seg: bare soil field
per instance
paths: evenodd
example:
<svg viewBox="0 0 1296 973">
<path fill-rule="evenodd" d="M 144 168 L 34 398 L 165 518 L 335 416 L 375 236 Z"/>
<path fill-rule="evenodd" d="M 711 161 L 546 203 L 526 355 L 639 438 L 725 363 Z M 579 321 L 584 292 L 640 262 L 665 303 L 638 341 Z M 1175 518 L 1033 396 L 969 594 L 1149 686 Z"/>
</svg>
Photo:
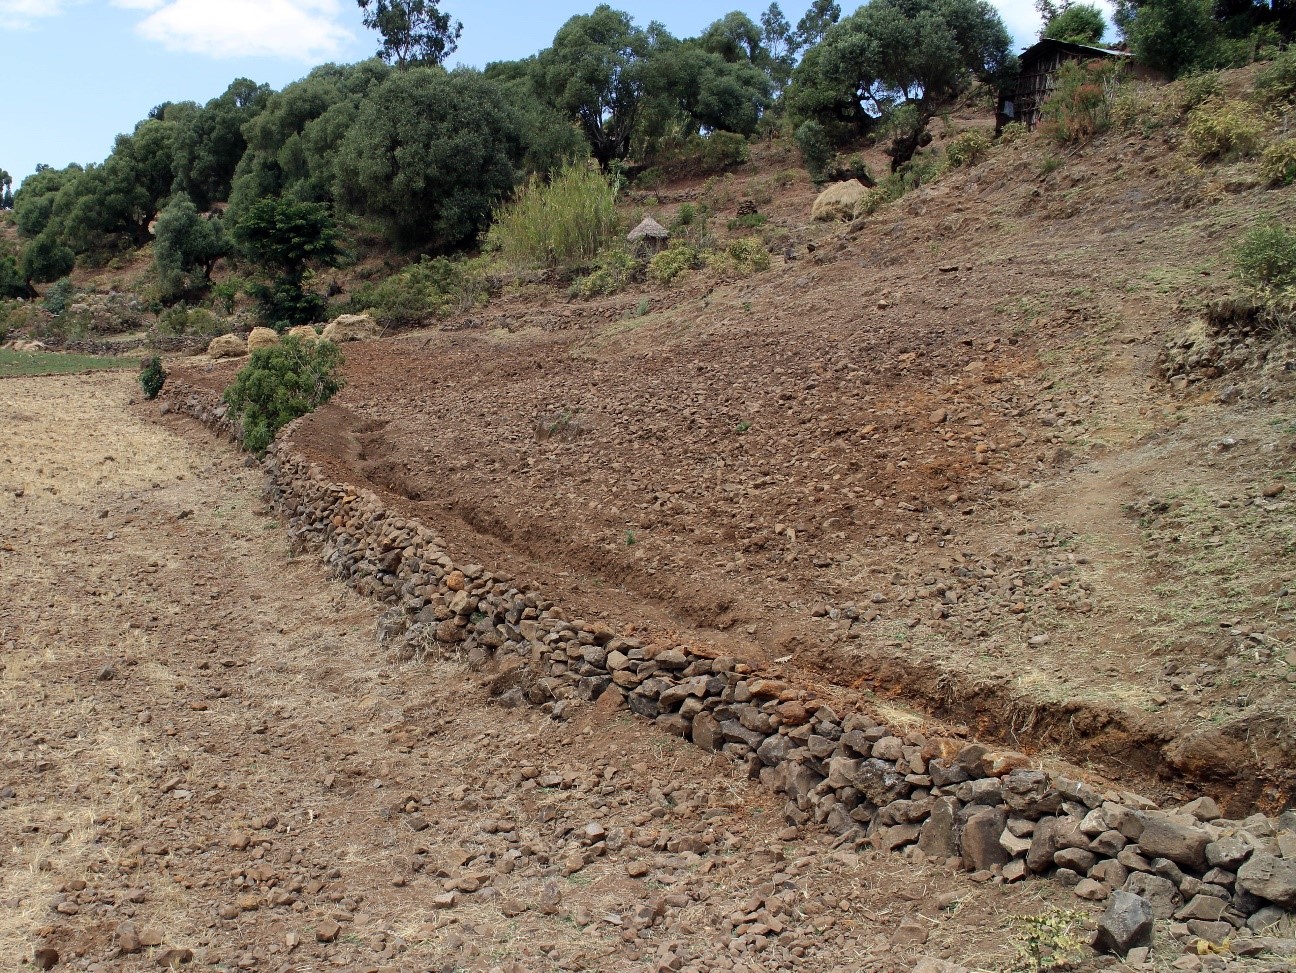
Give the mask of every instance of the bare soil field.
<svg viewBox="0 0 1296 973">
<path fill-rule="evenodd" d="M 1290 803 L 1296 778 L 1293 693 L 1296 524 L 1291 345 L 1251 348 L 1248 357 L 1171 382 L 1161 364 L 1166 341 L 1190 331 L 1207 301 L 1233 293 L 1229 247 L 1258 219 L 1292 217 L 1291 191 L 1267 191 L 1228 167 L 1207 171 L 1189 165 L 1158 137 L 1129 136 L 1054 158 L 1039 138 L 912 194 L 843 231 L 806 223 L 814 189 L 803 181 L 775 194 L 767 207 L 800 243 L 770 271 L 742 281 L 697 280 L 585 302 L 533 287 L 430 331 L 347 347 L 346 391 L 299 430 L 297 443 L 338 476 L 380 489 L 471 557 L 541 584 L 553 599 L 584 615 L 694 640 L 768 665 L 795 681 L 852 686 L 876 704 L 965 722 L 976 732 L 1034 752 L 1058 754 L 1166 796 L 1202 786 L 1235 810 Z M 663 220 L 682 199 L 767 196 L 778 155 L 717 187 L 660 194 Z M 197 366 L 185 379 L 223 386 L 233 367 Z"/>
<path fill-rule="evenodd" d="M 169 967 L 275 970 L 815 970 L 907 971 L 926 956 L 997 970 L 1012 962 L 1025 914 L 1090 908 L 1053 883 L 977 884 L 964 874 L 886 854 L 834 847 L 831 834 L 784 827 L 775 796 L 740 776 L 729 761 L 658 733 L 622 711 L 589 705 L 561 724 L 532 709 L 501 709 L 457 660 L 397 663 L 373 638 L 377 608 L 326 578 L 317 560 L 289 549 L 285 534 L 260 504 L 261 473 L 199 426 L 136 404 L 132 376 L 119 373 L 1 381 L 0 407 L 7 447 L 0 465 L 0 969 L 142 970 Z"/>
</svg>

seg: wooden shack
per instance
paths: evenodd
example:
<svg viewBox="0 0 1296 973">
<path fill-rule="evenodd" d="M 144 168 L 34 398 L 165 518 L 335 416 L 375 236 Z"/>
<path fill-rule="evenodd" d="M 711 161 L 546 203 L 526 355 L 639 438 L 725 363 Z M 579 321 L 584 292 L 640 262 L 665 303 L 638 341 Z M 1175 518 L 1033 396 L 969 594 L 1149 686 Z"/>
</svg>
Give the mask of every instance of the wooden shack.
<svg viewBox="0 0 1296 973">
<path fill-rule="evenodd" d="M 1087 61 L 1107 59 L 1132 59 L 1129 53 L 1100 47 L 1050 39 L 1043 39 L 1020 54 L 1020 72 L 1015 87 L 1000 93 L 996 131 L 1012 121 L 1020 122 L 1032 130 L 1040 120 L 1042 106 L 1053 89 L 1056 72 L 1064 64 L 1070 61 Z"/>
</svg>

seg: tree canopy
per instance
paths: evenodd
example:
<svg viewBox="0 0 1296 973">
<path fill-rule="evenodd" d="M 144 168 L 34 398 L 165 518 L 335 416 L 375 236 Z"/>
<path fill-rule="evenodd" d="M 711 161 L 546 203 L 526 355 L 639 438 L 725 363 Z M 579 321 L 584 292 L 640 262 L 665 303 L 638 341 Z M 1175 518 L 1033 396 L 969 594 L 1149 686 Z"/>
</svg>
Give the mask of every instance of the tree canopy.
<svg viewBox="0 0 1296 973">
<path fill-rule="evenodd" d="M 519 129 L 497 86 L 477 72 L 465 70 L 448 73 L 438 68 L 414 68 L 390 76 L 360 108 L 337 152 L 335 194 L 342 207 L 379 221 L 390 240 L 407 244 L 431 240 L 444 247 L 472 239 L 487 225 L 492 207 L 513 188 L 518 178 L 523 146 Z"/>
<path fill-rule="evenodd" d="M 451 16 L 439 9 L 439 0 L 357 0 L 365 27 L 380 32 L 382 42 L 376 56 L 387 62 L 403 67 L 413 64 L 440 64 L 455 51 L 462 32 L 462 24 L 452 20 Z"/>
<path fill-rule="evenodd" d="M 1092 4 L 1073 3 L 1047 18 L 1040 37 L 1081 44 L 1096 45 L 1102 40 L 1107 28 L 1107 24 L 1102 10 Z"/>
<path fill-rule="evenodd" d="M 909 106 L 921 131 L 938 103 L 959 93 L 972 79 L 993 80 L 1010 65 L 1010 36 L 995 9 L 985 0 L 875 0 L 827 29 L 821 43 L 809 50 L 794 74 L 787 97 L 797 118 L 817 121 L 839 134 L 871 132 L 901 107 Z"/>
</svg>

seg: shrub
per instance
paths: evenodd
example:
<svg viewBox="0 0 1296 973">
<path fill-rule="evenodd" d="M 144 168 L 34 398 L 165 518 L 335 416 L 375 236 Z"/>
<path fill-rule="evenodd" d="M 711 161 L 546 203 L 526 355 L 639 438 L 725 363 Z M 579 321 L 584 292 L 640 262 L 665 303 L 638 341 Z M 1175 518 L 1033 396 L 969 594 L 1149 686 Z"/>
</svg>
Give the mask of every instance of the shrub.
<svg viewBox="0 0 1296 973">
<path fill-rule="evenodd" d="M 727 225 L 729 230 L 748 229 L 756 229 L 768 222 L 768 218 L 765 214 L 757 213 L 748 213 L 730 220 Z"/>
<path fill-rule="evenodd" d="M 833 146 L 823 126 L 817 122 L 811 120 L 803 123 L 796 131 L 794 137 L 806 168 L 813 179 L 817 182 L 822 181 L 825 170 L 835 154 Z"/>
<path fill-rule="evenodd" d="M 746 138 L 740 134 L 723 131 L 713 131 L 702 140 L 700 159 L 703 170 L 709 172 L 720 171 L 746 163 L 750 158 L 750 149 Z"/>
<path fill-rule="evenodd" d="M 499 249 L 505 260 L 516 266 L 572 267 L 591 261 L 617 230 L 616 191 L 605 175 L 586 163 L 574 162 L 553 175 L 547 184 L 533 178 L 513 202 L 496 211 L 494 224 L 488 233 L 488 241 Z"/>
<path fill-rule="evenodd" d="M 1248 284 L 1264 290 L 1283 290 L 1296 285 L 1296 234 L 1277 224 L 1268 224 L 1251 229 L 1237 245 L 1234 254 L 1236 276 Z"/>
<path fill-rule="evenodd" d="M 139 382 L 146 398 L 150 400 L 155 399 L 164 387 L 167 375 L 163 368 L 159 357 L 154 356 L 143 360 L 139 377 Z"/>
<path fill-rule="evenodd" d="M 1224 89 L 1218 72 L 1213 71 L 1204 73 L 1191 75 L 1179 82 L 1177 86 L 1179 90 L 1177 102 L 1180 112 L 1185 113 L 1192 111 L 1206 102 L 1220 97 Z"/>
<path fill-rule="evenodd" d="M 64 277 L 52 284 L 47 290 L 43 298 L 42 302 L 46 310 L 55 315 L 62 315 L 74 301 L 77 291 L 69 278 Z"/>
<path fill-rule="evenodd" d="M 957 168 L 966 166 L 970 167 L 975 165 L 986 157 L 991 147 L 991 141 L 983 132 L 973 130 L 964 132 L 953 139 L 947 147 L 946 154 L 950 166 Z"/>
<path fill-rule="evenodd" d="M 1269 185 L 1287 185 L 1296 180 L 1296 139 L 1286 139 L 1272 144 L 1265 149 L 1261 157 L 1260 167 L 1261 175 Z"/>
<path fill-rule="evenodd" d="M 366 284 L 357 289 L 350 303 L 353 310 L 370 312 L 379 323 L 389 327 L 407 328 L 419 326 L 434 318 L 473 306 L 485 296 L 483 289 L 477 288 L 463 264 L 440 258 L 427 258 L 376 284 Z"/>
<path fill-rule="evenodd" d="M 1190 113 L 1186 133 L 1186 144 L 1189 151 L 1199 159 L 1229 159 L 1254 155 L 1261 146 L 1264 126 L 1262 118 L 1252 105 L 1237 101 L 1225 102 L 1212 99 Z"/>
<path fill-rule="evenodd" d="M 670 284 L 679 276 L 689 271 L 700 268 L 703 263 L 702 252 L 697 248 L 687 244 L 678 244 L 670 247 L 654 256 L 648 264 L 648 276 L 659 283 Z"/>
<path fill-rule="evenodd" d="M 325 403 L 343 386 L 334 374 L 342 359 L 341 352 L 332 342 L 305 342 L 288 335 L 276 345 L 256 350 L 224 394 L 224 399 L 239 422 L 243 447 L 259 455 L 264 453 L 279 430 L 286 424 Z"/>
<path fill-rule="evenodd" d="M 769 269 L 771 262 L 769 253 L 761 241 L 753 236 L 730 242 L 724 249 L 707 253 L 704 258 L 707 268 L 725 276 L 747 276 Z"/>
<path fill-rule="evenodd" d="M 1258 72 L 1255 83 L 1255 95 L 1262 103 L 1273 104 L 1290 102 L 1296 98 L 1296 48 L 1291 48 L 1277 56 L 1272 62 Z"/>
<path fill-rule="evenodd" d="M 1028 130 L 1023 123 L 1014 121 L 1004 125 L 999 134 L 999 140 L 1005 144 L 1012 144 L 1023 138 L 1028 134 Z"/>
<path fill-rule="evenodd" d="M 1089 62 L 1067 62 L 1057 72 L 1054 90 L 1042 108 L 1041 130 L 1055 141 L 1066 144 L 1085 142 L 1107 130 L 1111 123 L 1112 107 L 1120 87 L 1122 74 L 1120 65 L 1097 61 Z"/>
<path fill-rule="evenodd" d="M 643 266 L 624 246 L 608 247 L 599 253 L 589 274 L 577 279 L 569 289 L 569 296 L 584 298 L 617 293 L 639 276 Z"/>
<path fill-rule="evenodd" d="M 231 330 L 226 321 L 207 309 L 178 305 L 167 309 L 159 316 L 155 329 L 158 334 L 166 336 L 192 336 L 210 338 Z"/>
</svg>

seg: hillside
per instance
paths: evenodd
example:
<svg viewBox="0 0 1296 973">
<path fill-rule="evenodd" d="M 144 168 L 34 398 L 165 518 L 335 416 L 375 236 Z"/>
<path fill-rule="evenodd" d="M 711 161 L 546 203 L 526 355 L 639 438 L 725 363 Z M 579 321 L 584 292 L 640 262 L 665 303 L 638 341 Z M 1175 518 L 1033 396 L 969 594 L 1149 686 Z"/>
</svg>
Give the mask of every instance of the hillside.
<svg viewBox="0 0 1296 973">
<path fill-rule="evenodd" d="M 1292 191 L 1264 188 L 1252 163 L 1198 166 L 1184 157 L 1175 125 L 1145 134 L 1117 131 L 1080 147 L 1057 147 L 1034 134 L 838 230 L 807 221 L 814 188 L 771 180 L 790 156 L 770 148 L 723 183 L 732 210 L 751 197 L 789 232 L 784 256 L 771 270 L 737 282 L 697 275 L 669 288 L 639 285 L 608 299 L 574 300 L 551 288 L 525 288 L 432 330 L 347 347 L 346 391 L 301 426 L 295 440 L 337 476 L 370 484 L 443 535 L 456 552 L 536 583 L 565 611 L 652 639 L 670 637 L 765 663 L 795 682 L 851 687 L 873 711 L 965 723 L 979 735 L 1078 762 L 1165 793 L 1197 784 L 1238 809 L 1288 803 L 1296 764 L 1291 686 L 1293 511 L 1290 339 L 1224 335 L 1217 357 L 1171 380 L 1162 365 L 1166 343 L 1201 330 L 1207 304 L 1236 293 L 1229 248 L 1246 227 L 1292 216 Z M 702 190 L 695 180 L 655 191 L 659 219 Z M 181 374 L 200 383 L 224 384 L 232 367 L 199 366 Z"/>
</svg>

